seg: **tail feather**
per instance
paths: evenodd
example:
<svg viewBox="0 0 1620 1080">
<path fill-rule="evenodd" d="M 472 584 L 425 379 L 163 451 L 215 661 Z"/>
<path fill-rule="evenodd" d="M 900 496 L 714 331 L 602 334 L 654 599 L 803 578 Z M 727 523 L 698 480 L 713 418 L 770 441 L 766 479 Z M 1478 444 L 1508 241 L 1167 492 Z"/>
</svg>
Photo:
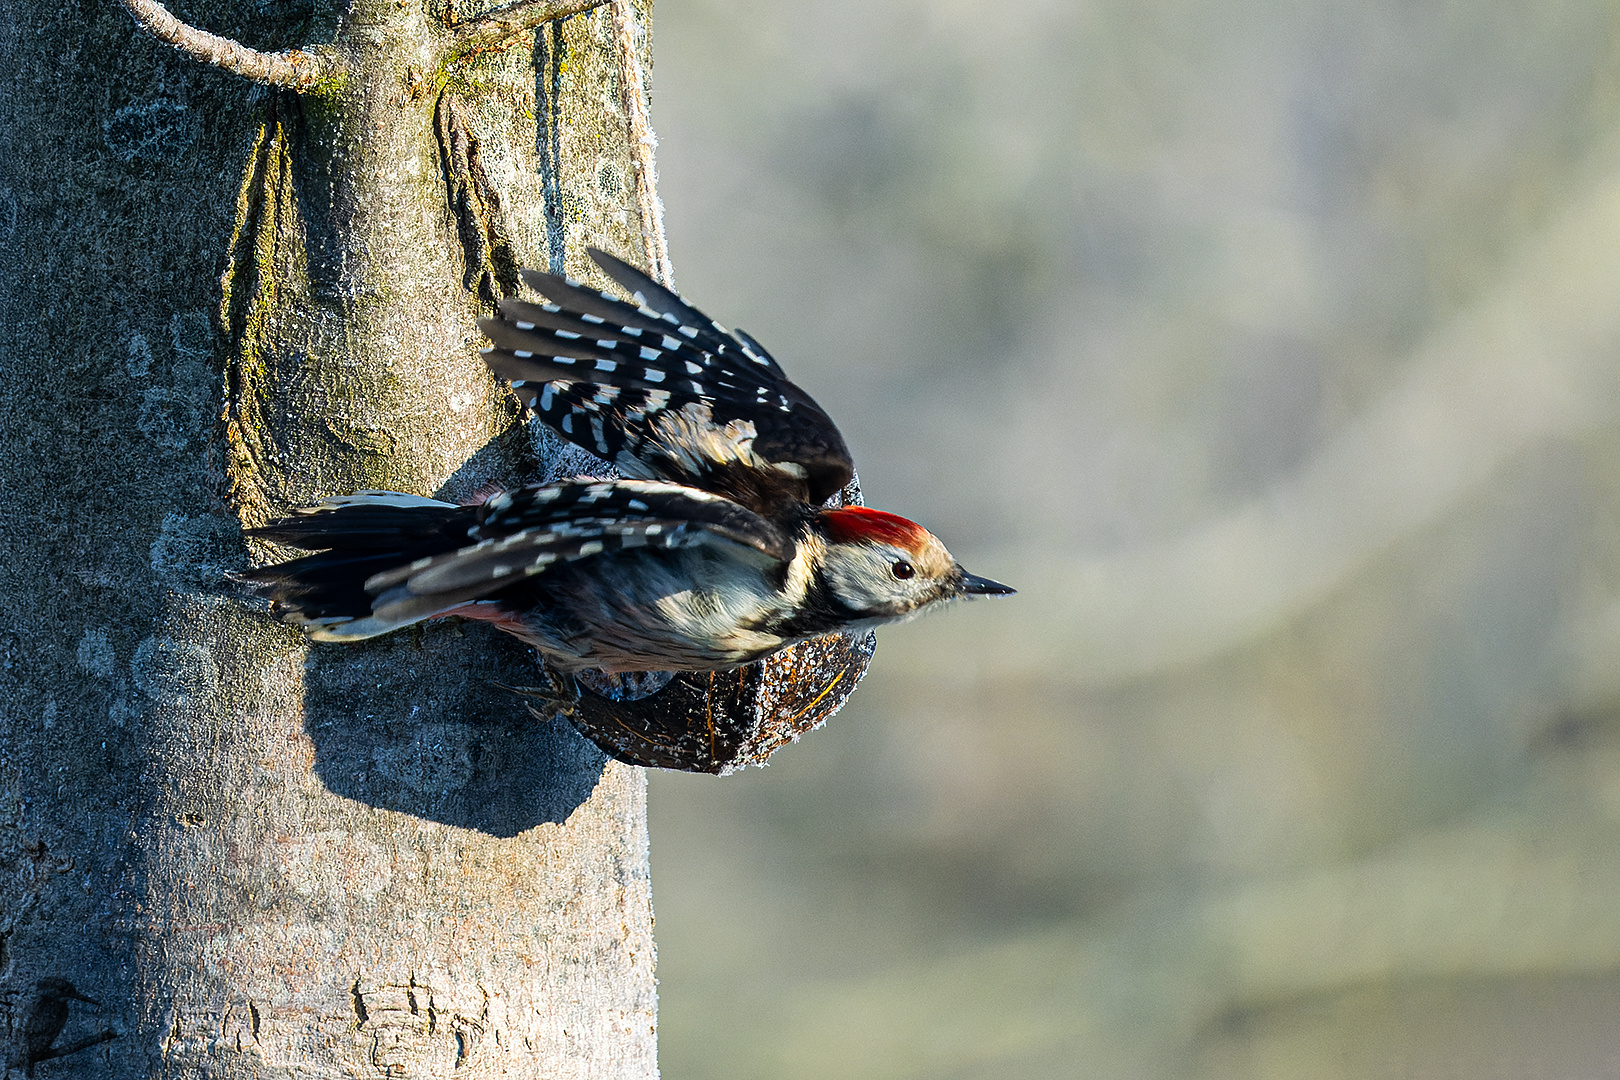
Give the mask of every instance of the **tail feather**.
<svg viewBox="0 0 1620 1080">
<path fill-rule="evenodd" d="M 247 535 L 278 543 L 318 550 L 323 549 L 355 550 L 421 546 L 439 541 L 465 543 L 467 529 L 476 522 L 476 507 L 468 507 L 389 492 L 362 492 L 354 495 L 332 498 L 261 527 L 248 530 Z"/>
<path fill-rule="evenodd" d="M 271 601 L 273 613 L 287 622 L 328 629 L 314 636 L 356 638 L 385 632 L 404 623 L 371 627 L 373 598 L 364 585 L 374 575 L 463 547 L 468 543 L 468 529 L 475 525 L 478 509 L 393 493 L 365 492 L 324 502 L 248 532 L 249 536 L 311 550 L 312 554 L 278 564 L 237 572 L 229 575 L 255 594 Z"/>
</svg>

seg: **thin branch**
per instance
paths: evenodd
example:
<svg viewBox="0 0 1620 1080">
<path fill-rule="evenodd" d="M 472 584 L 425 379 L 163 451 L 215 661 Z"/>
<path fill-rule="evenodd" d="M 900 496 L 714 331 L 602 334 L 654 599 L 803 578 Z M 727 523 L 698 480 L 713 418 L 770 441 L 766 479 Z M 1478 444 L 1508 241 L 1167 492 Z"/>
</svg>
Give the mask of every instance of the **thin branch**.
<svg viewBox="0 0 1620 1080">
<path fill-rule="evenodd" d="M 338 64 L 332 56 L 297 50 L 268 54 L 246 47 L 233 40 L 206 32 L 177 19 L 158 0 L 121 0 L 138 25 L 149 33 L 195 59 L 256 82 L 303 91 L 337 72 Z"/>
<path fill-rule="evenodd" d="M 524 0 L 454 27 L 455 41 L 453 56 L 464 56 L 479 50 L 499 46 L 511 38 L 546 23 L 576 15 L 599 6 L 607 0 Z"/>
<path fill-rule="evenodd" d="M 637 25 L 630 0 L 610 0 L 620 71 L 620 81 L 632 162 L 635 169 L 635 194 L 647 257 L 652 276 L 662 284 L 671 285 L 673 276 L 663 225 L 663 208 L 656 192 L 656 174 L 653 150 L 657 142 L 649 122 L 644 78 L 636 46 Z"/>
</svg>

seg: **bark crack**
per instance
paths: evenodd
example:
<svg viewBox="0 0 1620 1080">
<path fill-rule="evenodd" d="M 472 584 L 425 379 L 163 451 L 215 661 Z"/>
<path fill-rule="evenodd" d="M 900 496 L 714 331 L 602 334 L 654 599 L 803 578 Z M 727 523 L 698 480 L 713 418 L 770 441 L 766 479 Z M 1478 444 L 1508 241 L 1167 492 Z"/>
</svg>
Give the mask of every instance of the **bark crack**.
<svg viewBox="0 0 1620 1080">
<path fill-rule="evenodd" d="M 518 292 L 518 259 L 511 244 L 500 197 L 484 168 L 479 141 L 467 125 L 465 108 L 455 95 L 446 91 L 439 100 L 436 121 L 451 214 L 462 245 L 464 264 L 463 286 L 492 311 L 503 298 Z"/>
<path fill-rule="evenodd" d="M 291 199 L 291 165 L 287 126 L 282 118 L 280 103 L 273 99 L 249 154 L 237 199 L 235 220 L 220 279 L 221 297 L 217 312 L 220 329 L 230 343 L 224 375 L 224 399 L 219 421 L 224 499 L 246 525 L 262 524 L 270 518 L 268 491 L 274 453 L 262 414 L 269 323 L 277 307 L 277 235 Z"/>
</svg>

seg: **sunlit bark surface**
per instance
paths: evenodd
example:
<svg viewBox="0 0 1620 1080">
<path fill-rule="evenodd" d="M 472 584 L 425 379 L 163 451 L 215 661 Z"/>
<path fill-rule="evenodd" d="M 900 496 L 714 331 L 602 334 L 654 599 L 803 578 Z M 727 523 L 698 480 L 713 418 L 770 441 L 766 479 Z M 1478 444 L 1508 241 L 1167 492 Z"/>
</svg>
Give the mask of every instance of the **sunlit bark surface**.
<svg viewBox="0 0 1620 1080">
<path fill-rule="evenodd" d="M 606 9 L 456 55 L 443 17 L 470 21 L 478 12 L 362 1 L 343 13 L 200 2 L 174 14 L 261 51 L 331 42 L 343 70 L 301 94 L 252 86 L 148 39 L 118 5 L 7 5 L 0 42 L 0 592 L 9 613 L 0 640 L 0 987 L 12 1065 L 46 1077 L 383 1076 L 645 1077 L 654 1074 L 654 991 L 643 777 L 490 685 L 533 680 L 529 654 L 476 627 L 439 626 L 352 648 L 314 647 L 233 596 L 221 575 L 251 558 L 239 529 L 324 495 L 370 486 L 454 498 L 543 468 L 527 429 L 477 358 L 474 319 L 529 264 L 591 277 L 586 244 L 643 257 Z M 57 1032 L 29 1050 L 28 1031 L 66 1009 Z M 56 978 L 95 1003 L 39 990 Z"/>
</svg>

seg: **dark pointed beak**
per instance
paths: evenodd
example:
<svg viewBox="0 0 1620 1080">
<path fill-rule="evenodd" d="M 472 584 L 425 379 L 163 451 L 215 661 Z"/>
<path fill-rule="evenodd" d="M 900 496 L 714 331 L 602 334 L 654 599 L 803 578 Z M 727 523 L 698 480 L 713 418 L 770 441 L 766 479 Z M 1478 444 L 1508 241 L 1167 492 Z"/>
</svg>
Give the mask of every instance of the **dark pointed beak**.
<svg viewBox="0 0 1620 1080">
<path fill-rule="evenodd" d="M 102 1007 L 100 1002 L 75 990 L 69 994 L 65 995 L 79 1001 L 90 1004 L 98 1008 Z"/>
<path fill-rule="evenodd" d="M 1000 596 L 1014 595 L 1016 590 L 1008 586 L 989 579 L 970 574 L 963 571 L 961 590 L 964 594 L 973 595 Z"/>
</svg>

